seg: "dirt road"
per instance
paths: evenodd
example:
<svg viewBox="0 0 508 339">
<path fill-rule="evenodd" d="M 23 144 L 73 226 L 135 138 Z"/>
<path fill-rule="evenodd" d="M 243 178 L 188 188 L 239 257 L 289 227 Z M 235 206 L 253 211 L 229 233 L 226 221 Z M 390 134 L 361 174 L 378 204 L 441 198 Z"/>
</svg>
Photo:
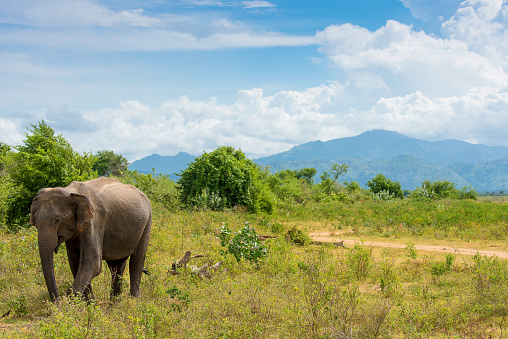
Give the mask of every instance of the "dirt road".
<svg viewBox="0 0 508 339">
<path fill-rule="evenodd" d="M 414 249 L 421 251 L 428 251 L 452 253 L 458 253 L 466 255 L 473 255 L 479 253 L 480 255 L 493 256 L 500 258 L 508 259 L 508 251 L 480 250 L 472 248 L 458 248 L 451 246 L 420 245 L 414 244 Z M 351 246 L 360 241 L 357 240 L 340 238 L 340 236 L 331 235 L 330 233 L 316 232 L 311 232 L 310 235 L 313 241 L 324 242 L 339 242 L 343 241 L 344 245 Z M 408 245 L 385 242 L 376 242 L 366 241 L 363 245 L 377 247 L 400 248 L 406 248 Z"/>
</svg>

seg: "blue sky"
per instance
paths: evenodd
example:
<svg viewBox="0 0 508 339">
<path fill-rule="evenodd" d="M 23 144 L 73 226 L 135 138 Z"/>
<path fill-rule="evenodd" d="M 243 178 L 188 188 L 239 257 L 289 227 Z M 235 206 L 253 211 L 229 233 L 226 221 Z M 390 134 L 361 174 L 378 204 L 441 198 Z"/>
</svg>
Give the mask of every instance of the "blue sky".
<svg viewBox="0 0 508 339">
<path fill-rule="evenodd" d="M 507 145 L 508 103 L 508 2 L 501 0 L 382 0 L 288 0 L 284 1 L 148 0 L 3 0 L 0 5 L 0 141 L 13 145 L 21 144 L 27 126 L 43 119 L 66 138 L 77 151 L 114 150 L 132 161 L 151 154 L 173 155 L 182 150 L 196 155 L 225 144 L 240 148 L 253 158 L 281 152 L 304 142 L 352 136 L 376 128 L 393 130 L 409 136 L 430 140 L 455 139 L 492 145 Z"/>
</svg>

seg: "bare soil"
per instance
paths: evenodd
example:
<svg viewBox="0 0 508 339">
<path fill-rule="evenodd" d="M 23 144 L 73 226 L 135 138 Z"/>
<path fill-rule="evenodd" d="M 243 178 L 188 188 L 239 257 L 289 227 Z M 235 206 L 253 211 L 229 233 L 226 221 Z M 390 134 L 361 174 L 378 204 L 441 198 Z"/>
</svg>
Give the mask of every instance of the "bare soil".
<svg viewBox="0 0 508 339">
<path fill-rule="evenodd" d="M 421 245 L 416 244 L 414 246 L 415 250 L 424 251 L 439 252 L 454 253 L 468 255 L 473 255 L 477 254 L 489 256 L 496 256 L 500 258 L 508 259 L 508 251 L 491 250 L 487 250 L 472 248 L 459 248 L 452 246 Z M 351 246 L 360 242 L 360 240 L 340 238 L 342 236 L 333 234 L 329 232 L 309 232 L 310 235 L 313 241 L 322 242 L 327 242 L 336 243 L 343 242 L 344 245 Z M 367 246 L 377 247 L 398 248 L 407 248 L 405 244 L 376 241 L 377 242 L 369 241 L 365 241 L 363 244 Z"/>
</svg>

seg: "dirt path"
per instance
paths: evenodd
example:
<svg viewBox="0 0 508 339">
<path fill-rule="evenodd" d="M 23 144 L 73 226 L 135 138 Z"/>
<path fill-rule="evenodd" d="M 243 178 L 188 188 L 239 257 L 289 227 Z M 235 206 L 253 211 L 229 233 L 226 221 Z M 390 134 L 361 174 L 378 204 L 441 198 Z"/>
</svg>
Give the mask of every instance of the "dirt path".
<svg viewBox="0 0 508 339">
<path fill-rule="evenodd" d="M 451 246 L 420 245 L 415 244 L 414 247 L 416 250 L 440 252 L 455 253 L 469 255 L 473 255 L 478 253 L 481 255 L 492 256 L 496 256 L 499 258 L 503 258 L 508 259 L 508 251 L 479 250 L 472 248 L 458 248 Z M 326 242 L 339 242 L 343 241 L 344 245 L 349 246 L 359 242 L 358 240 L 348 239 L 343 239 L 339 236 L 333 235 L 329 233 L 317 232 L 311 232 L 310 235 L 313 241 Z M 363 245 L 377 247 L 400 248 L 406 248 L 406 244 L 401 244 L 385 242 L 376 242 L 366 241 Z"/>
</svg>

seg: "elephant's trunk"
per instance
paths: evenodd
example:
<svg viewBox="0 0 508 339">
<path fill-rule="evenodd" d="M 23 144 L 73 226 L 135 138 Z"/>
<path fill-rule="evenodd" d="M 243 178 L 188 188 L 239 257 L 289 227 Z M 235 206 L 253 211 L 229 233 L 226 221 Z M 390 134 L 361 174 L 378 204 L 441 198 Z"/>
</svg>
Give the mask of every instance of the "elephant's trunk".
<svg viewBox="0 0 508 339">
<path fill-rule="evenodd" d="M 58 239 L 56 235 L 52 236 L 43 236 L 39 232 L 38 238 L 39 250 L 41 261 L 42 268 L 45 280 L 51 300 L 54 302 L 58 297 L 58 292 L 54 273 L 53 258 L 54 252 L 58 245 Z"/>
</svg>

